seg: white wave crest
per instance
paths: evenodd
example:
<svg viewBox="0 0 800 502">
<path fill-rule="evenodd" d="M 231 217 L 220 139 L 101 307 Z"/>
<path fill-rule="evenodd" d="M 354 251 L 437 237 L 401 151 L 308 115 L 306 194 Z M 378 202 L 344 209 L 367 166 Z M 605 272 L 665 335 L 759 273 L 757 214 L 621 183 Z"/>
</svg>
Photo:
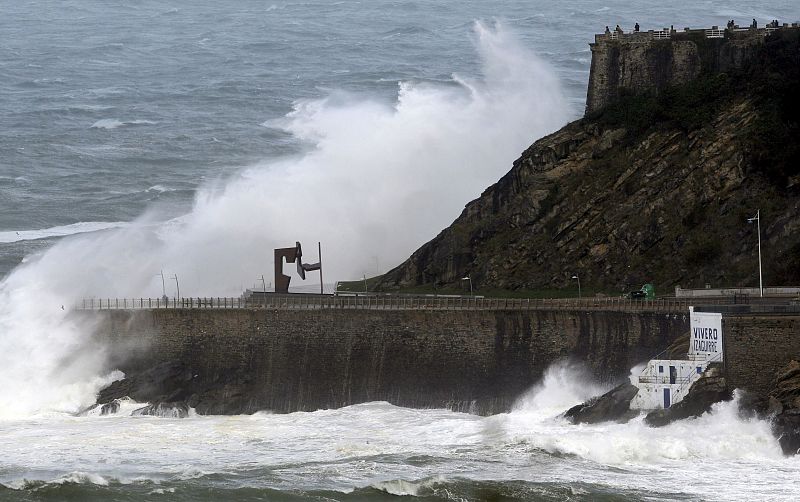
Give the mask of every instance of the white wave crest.
<svg viewBox="0 0 800 502">
<path fill-rule="evenodd" d="M 157 192 L 159 193 L 172 192 L 176 191 L 176 189 L 163 186 L 163 185 L 158 184 L 149 187 L 144 191 L 149 192 Z"/>
<path fill-rule="evenodd" d="M 89 128 L 98 129 L 104 129 L 109 130 L 114 129 L 125 126 L 146 125 L 154 125 L 158 122 L 147 120 L 143 120 L 121 121 L 117 119 L 101 119 L 92 124 Z"/>
<path fill-rule="evenodd" d="M 419 496 L 437 485 L 445 484 L 448 481 L 442 476 L 437 476 L 419 481 L 410 481 L 402 479 L 397 479 L 381 481 L 370 484 L 371 487 L 399 497 L 407 496 L 411 496 L 415 497 Z"/>
<path fill-rule="evenodd" d="M 72 224 L 36 230 L 0 231 L 0 243 L 10 243 L 29 240 L 35 240 L 56 237 L 61 237 L 78 234 L 94 232 L 127 226 L 128 222 L 80 222 Z"/>
<path fill-rule="evenodd" d="M 102 486 L 109 486 L 109 480 L 101 475 L 87 472 L 76 471 L 64 475 L 49 482 L 52 484 L 92 484 Z"/>
</svg>

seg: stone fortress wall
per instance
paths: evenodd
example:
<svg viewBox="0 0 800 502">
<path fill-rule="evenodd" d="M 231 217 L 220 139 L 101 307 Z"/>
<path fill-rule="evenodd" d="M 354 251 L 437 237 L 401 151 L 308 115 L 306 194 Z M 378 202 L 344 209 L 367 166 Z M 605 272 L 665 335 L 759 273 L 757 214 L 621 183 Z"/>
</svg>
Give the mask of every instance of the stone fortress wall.
<svg viewBox="0 0 800 502">
<path fill-rule="evenodd" d="M 595 35 L 595 42 L 590 44 L 592 55 L 586 105 L 586 115 L 593 113 L 627 94 L 657 93 L 668 87 L 688 82 L 705 72 L 716 73 L 741 68 L 755 57 L 766 36 L 778 29 L 800 29 L 797 23 L 761 28 L 741 28 L 737 26 L 725 29 L 716 26 L 706 29 L 689 29 L 677 30 L 673 28 L 625 33 L 617 30 Z"/>
</svg>

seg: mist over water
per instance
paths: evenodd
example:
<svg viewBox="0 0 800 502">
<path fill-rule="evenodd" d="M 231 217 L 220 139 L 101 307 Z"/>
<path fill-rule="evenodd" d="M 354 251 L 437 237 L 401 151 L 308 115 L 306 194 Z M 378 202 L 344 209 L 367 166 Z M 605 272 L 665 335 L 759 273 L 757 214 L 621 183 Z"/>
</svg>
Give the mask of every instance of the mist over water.
<svg viewBox="0 0 800 502">
<path fill-rule="evenodd" d="M 126 416 L 70 416 L 94 401 L 96 391 L 121 375 L 107 365 L 104 348 L 88 341 L 92 328 L 68 313 L 81 297 L 160 297 L 159 271 L 179 277 L 183 296 L 236 296 L 272 270 L 271 249 L 303 241 L 309 261 L 315 261 L 315 242 L 322 241 L 326 280 L 352 279 L 394 266 L 456 218 L 465 204 L 510 169 L 511 163 L 532 141 L 582 114 L 590 55 L 587 42 L 606 25 L 641 23 L 644 28 L 720 25 L 729 18 L 790 21 L 799 16 L 793 2 L 626 2 L 620 1 L 535 4 L 521 1 L 359 2 L 154 1 L 101 3 L 73 0 L 64 2 L 3 2 L 0 28 L 0 196 L 0 453 L 0 499 L 77 497 L 82 500 L 184 498 L 188 500 L 325 497 L 337 500 L 378 500 L 400 494 L 432 499 L 591 500 L 797 500 L 798 459 L 782 457 L 767 423 L 739 418 L 734 402 L 717 406 L 710 415 L 655 430 L 636 419 L 629 424 L 567 425 L 559 414 L 602 390 L 575 364 L 556 365 L 508 414 L 485 418 L 439 410 L 408 410 L 380 402 L 310 413 L 241 417 L 196 417 L 180 420 Z"/>
</svg>

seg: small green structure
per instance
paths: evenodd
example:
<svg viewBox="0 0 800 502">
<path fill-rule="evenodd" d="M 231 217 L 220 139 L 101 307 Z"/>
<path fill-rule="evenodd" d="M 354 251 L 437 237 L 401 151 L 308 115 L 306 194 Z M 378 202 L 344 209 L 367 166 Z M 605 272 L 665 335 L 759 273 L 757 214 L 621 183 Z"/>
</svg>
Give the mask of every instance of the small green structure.
<svg viewBox="0 0 800 502">
<path fill-rule="evenodd" d="M 647 283 L 638 290 L 632 291 L 627 293 L 627 297 L 631 299 L 646 299 L 650 300 L 655 299 L 655 291 L 654 287 L 652 283 Z"/>
</svg>

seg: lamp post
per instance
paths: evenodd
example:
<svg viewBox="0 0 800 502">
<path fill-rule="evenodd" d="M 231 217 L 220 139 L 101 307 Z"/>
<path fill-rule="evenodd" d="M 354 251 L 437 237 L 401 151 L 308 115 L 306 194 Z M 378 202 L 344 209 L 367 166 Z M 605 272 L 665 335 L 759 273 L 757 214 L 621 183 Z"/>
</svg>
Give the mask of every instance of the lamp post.
<svg viewBox="0 0 800 502">
<path fill-rule="evenodd" d="M 473 286 L 471 278 L 472 277 L 468 275 L 468 276 L 462 278 L 461 280 L 464 281 L 469 281 L 470 291 L 470 296 L 473 296 Z"/>
<path fill-rule="evenodd" d="M 176 282 L 177 295 L 177 299 L 180 299 L 181 297 L 180 292 L 178 279 L 177 274 L 175 274 L 171 277 L 170 278 L 175 280 Z"/>
<path fill-rule="evenodd" d="M 165 290 L 165 280 L 163 272 L 163 268 L 160 272 L 161 273 L 156 275 L 159 276 L 160 276 L 162 281 L 162 298 L 164 299 L 168 298 L 167 297 Z"/>
<path fill-rule="evenodd" d="M 759 284 L 760 296 L 763 297 L 763 286 L 762 265 L 761 250 L 760 227 L 760 208 L 754 217 L 748 219 L 748 223 L 757 222 L 758 244 L 759 268 Z"/>
<path fill-rule="evenodd" d="M 577 280 L 578 288 L 578 292 L 579 300 L 582 296 L 581 295 L 581 289 L 580 280 L 578 274 L 574 274 L 571 278 Z"/>
<path fill-rule="evenodd" d="M 266 301 L 266 283 L 263 275 L 262 273 L 261 277 L 263 292 L 262 296 L 264 309 L 266 309 L 267 302 Z"/>
</svg>

